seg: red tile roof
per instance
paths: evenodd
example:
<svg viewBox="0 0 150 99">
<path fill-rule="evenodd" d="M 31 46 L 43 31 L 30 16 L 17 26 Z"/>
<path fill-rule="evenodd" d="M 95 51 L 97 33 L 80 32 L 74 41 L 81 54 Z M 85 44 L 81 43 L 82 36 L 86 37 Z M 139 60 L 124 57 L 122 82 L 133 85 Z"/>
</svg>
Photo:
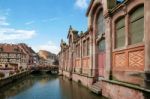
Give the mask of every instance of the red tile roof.
<svg viewBox="0 0 150 99">
<path fill-rule="evenodd" d="M 23 53 L 22 49 L 19 48 L 18 45 L 14 44 L 0 44 L 0 46 L 1 52 L 14 53 Z"/>
</svg>

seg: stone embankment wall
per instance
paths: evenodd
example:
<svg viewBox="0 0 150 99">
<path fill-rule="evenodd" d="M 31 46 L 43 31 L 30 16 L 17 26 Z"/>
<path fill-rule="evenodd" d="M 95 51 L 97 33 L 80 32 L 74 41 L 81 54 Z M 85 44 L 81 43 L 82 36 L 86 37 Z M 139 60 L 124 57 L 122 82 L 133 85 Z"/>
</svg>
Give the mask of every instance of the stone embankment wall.
<svg viewBox="0 0 150 99">
<path fill-rule="evenodd" d="M 17 80 L 30 74 L 30 71 L 25 71 L 11 76 L 8 76 L 10 77 L 0 79 L 0 87 L 2 87 L 12 82 Z"/>
</svg>

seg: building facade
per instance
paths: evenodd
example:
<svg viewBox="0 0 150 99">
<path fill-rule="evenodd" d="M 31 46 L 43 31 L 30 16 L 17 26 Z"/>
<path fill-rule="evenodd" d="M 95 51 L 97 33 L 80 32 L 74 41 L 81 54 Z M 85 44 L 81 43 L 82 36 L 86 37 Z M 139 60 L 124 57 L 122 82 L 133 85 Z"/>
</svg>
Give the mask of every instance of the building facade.
<svg viewBox="0 0 150 99">
<path fill-rule="evenodd" d="M 8 69 L 13 70 L 21 68 L 26 68 L 27 66 L 27 62 L 26 55 L 17 45 L 13 44 L 0 44 L 0 68 L 3 69 Z"/>
<path fill-rule="evenodd" d="M 31 66 L 36 66 L 37 62 L 38 64 L 38 59 L 37 54 L 32 50 L 33 49 L 29 47 L 25 44 L 0 44 L 0 68 L 3 69 L 13 69 L 13 70 L 22 68 L 25 69 L 30 67 Z"/>
<path fill-rule="evenodd" d="M 58 56 L 59 56 L 60 71 L 63 75 L 68 77 L 73 80 L 81 83 L 89 88 L 95 84 L 98 86 L 102 94 L 107 97 L 114 99 L 133 99 L 133 97 L 136 99 L 144 99 L 144 98 L 148 99 L 148 96 L 150 96 L 150 64 L 150 37 L 149 21 L 150 15 L 148 10 L 150 7 L 150 0 L 121 0 L 123 1 L 117 0 L 92 0 L 89 6 L 86 14 L 88 18 L 88 30 L 84 33 L 77 34 L 78 32 L 70 27 L 67 38 L 68 38 L 68 44 L 61 40 L 61 50 Z"/>
<path fill-rule="evenodd" d="M 20 71 L 18 70 L 23 70 L 27 68 L 27 61 L 26 54 L 15 44 L 0 44 L 0 72 L 3 72 L 5 75 L 5 77 L 9 76 L 12 72 L 13 73 Z"/>
<path fill-rule="evenodd" d="M 24 43 L 19 43 L 18 45 L 23 51 L 27 56 L 26 55 L 27 61 L 27 68 L 29 68 L 34 67 L 39 65 L 39 61 L 38 54 L 30 47 L 26 44 Z"/>
</svg>

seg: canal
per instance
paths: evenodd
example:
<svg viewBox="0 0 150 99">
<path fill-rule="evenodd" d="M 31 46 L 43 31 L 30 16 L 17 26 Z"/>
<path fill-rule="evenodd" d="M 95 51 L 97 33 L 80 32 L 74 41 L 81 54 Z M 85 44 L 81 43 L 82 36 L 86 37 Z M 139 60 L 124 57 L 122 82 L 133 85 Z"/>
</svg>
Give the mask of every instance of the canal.
<svg viewBox="0 0 150 99">
<path fill-rule="evenodd" d="M 0 88 L 0 99 L 106 99 L 102 97 L 95 94 L 91 92 L 86 88 L 74 82 L 69 81 L 67 78 L 63 77 L 59 77 L 52 75 L 54 76 L 48 75 L 31 75 L 18 81 L 16 81 L 2 88 Z"/>
</svg>

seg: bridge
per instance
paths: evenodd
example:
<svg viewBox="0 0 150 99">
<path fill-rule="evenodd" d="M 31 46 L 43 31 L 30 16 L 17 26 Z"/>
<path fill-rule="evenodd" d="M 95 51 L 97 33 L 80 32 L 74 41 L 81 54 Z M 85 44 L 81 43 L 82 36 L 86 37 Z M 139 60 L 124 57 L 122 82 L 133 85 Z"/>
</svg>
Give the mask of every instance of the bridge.
<svg viewBox="0 0 150 99">
<path fill-rule="evenodd" d="M 50 66 L 40 66 L 30 67 L 31 74 L 32 73 L 45 73 L 54 74 L 58 74 L 59 69 L 58 66 L 54 65 Z"/>
</svg>

